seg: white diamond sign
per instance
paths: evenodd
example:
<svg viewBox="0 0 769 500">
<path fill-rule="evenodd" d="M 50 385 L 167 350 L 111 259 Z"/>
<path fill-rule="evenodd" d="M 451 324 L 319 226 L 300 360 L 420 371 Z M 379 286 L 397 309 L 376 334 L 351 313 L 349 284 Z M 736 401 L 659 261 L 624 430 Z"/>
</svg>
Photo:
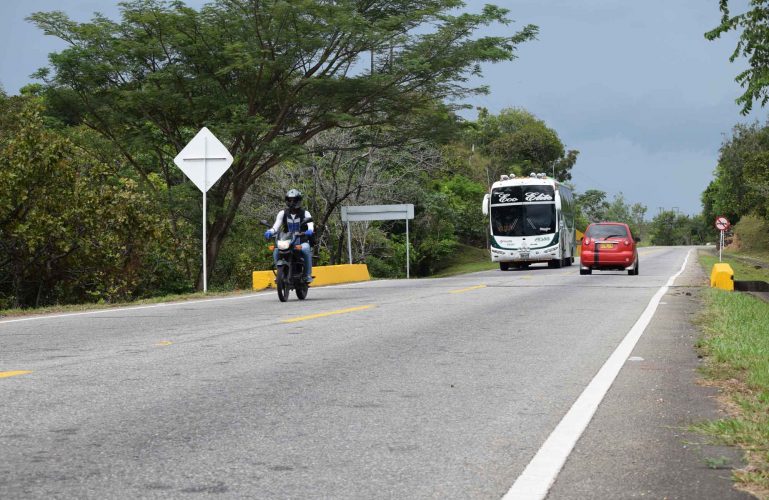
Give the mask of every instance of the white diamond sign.
<svg viewBox="0 0 769 500">
<path fill-rule="evenodd" d="M 195 185 L 204 193 L 208 191 L 228 169 L 233 162 L 233 158 L 225 146 L 204 126 L 175 158 L 174 162 Z"/>
</svg>

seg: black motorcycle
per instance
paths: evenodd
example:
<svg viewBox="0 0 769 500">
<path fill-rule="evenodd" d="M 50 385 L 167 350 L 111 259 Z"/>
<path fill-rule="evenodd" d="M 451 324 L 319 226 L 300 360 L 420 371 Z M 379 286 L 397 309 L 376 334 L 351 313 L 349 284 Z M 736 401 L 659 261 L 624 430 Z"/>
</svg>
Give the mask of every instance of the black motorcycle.
<svg viewBox="0 0 769 500">
<path fill-rule="evenodd" d="M 274 235 L 274 245 L 270 245 L 270 250 L 278 249 L 278 262 L 273 264 L 273 269 L 278 297 L 281 302 L 287 302 L 291 290 L 295 290 L 298 299 L 304 300 L 307 296 L 309 284 L 304 280 L 305 270 L 304 260 L 301 249 L 301 238 L 305 232 L 279 232 Z M 313 219 L 303 219 L 302 226 Z M 265 225 L 269 226 L 266 221 L 260 221 Z"/>
</svg>

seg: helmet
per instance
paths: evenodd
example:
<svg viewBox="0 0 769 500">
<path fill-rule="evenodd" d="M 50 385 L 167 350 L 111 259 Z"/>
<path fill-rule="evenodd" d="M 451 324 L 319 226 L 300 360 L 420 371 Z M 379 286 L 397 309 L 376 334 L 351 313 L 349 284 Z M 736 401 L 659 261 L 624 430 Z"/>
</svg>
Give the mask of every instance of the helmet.
<svg viewBox="0 0 769 500">
<path fill-rule="evenodd" d="M 303 196 L 301 192 L 295 189 L 291 189 L 286 193 L 285 200 L 289 208 L 298 208 L 301 204 Z"/>
</svg>

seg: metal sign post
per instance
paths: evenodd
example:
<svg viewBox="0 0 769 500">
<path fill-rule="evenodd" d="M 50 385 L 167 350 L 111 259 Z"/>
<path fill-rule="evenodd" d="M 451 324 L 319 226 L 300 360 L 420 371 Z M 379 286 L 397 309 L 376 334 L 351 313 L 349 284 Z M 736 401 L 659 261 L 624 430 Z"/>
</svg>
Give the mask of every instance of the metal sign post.
<svg viewBox="0 0 769 500">
<path fill-rule="evenodd" d="M 409 238 L 409 229 L 408 220 L 414 218 L 414 208 L 413 204 L 404 204 L 400 205 L 380 205 L 358 206 L 343 206 L 341 212 L 342 221 L 347 223 L 349 261 L 352 265 L 351 239 L 350 222 L 359 221 L 384 220 L 398 220 L 405 219 L 406 223 L 406 269 L 407 279 L 410 278 L 410 261 Z"/>
<path fill-rule="evenodd" d="M 227 148 L 204 126 L 198 133 L 182 150 L 173 161 L 195 185 L 202 191 L 203 201 L 202 239 L 203 283 L 203 291 L 207 293 L 207 204 L 206 193 L 231 166 L 233 159 Z M 200 167 L 202 161 L 202 170 Z"/>
<path fill-rule="evenodd" d="M 715 221 L 715 227 L 720 231 L 719 252 L 719 262 L 723 261 L 722 260 L 722 251 L 725 241 L 725 231 L 729 229 L 730 225 L 729 221 L 726 217 L 722 216 L 718 216 Z"/>
</svg>

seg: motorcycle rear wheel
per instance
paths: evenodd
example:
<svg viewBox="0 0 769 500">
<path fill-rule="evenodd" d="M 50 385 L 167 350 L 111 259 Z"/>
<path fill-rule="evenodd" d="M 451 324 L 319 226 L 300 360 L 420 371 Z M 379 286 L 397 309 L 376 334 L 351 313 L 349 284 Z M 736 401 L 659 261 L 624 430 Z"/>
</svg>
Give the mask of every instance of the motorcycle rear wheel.
<svg viewBox="0 0 769 500">
<path fill-rule="evenodd" d="M 279 299 L 282 302 L 286 302 L 289 296 L 290 290 L 286 273 L 286 266 L 281 266 L 277 268 L 276 283 L 276 287 Z"/>
</svg>

